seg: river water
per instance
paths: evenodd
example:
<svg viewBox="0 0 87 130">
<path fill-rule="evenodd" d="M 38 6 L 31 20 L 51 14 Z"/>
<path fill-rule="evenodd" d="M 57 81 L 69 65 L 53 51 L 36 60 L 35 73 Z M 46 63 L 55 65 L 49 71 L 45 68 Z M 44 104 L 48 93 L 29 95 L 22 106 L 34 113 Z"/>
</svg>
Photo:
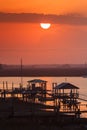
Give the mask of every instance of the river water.
<svg viewBox="0 0 87 130">
<path fill-rule="evenodd" d="M 47 89 L 50 89 L 51 91 L 52 87 L 52 83 L 54 82 L 58 84 L 62 83 L 63 82 L 68 82 L 78 87 L 79 87 L 79 89 L 80 97 L 86 99 L 87 101 L 87 78 L 79 77 L 22 77 L 23 85 L 25 88 L 27 85 L 27 81 L 34 79 L 40 79 L 48 81 L 47 82 Z M 21 77 L 0 77 L 0 88 L 3 88 L 3 80 L 5 84 L 7 80 L 8 84 L 8 88 L 11 88 L 12 87 L 12 83 L 14 83 L 14 87 L 19 87 L 19 85 L 21 82 Z M 82 105 L 83 104 L 87 104 L 87 102 L 85 101 L 81 101 Z M 86 105 L 81 109 L 87 110 L 87 109 Z M 81 115 L 87 118 L 87 114 L 86 114 Z"/>
</svg>

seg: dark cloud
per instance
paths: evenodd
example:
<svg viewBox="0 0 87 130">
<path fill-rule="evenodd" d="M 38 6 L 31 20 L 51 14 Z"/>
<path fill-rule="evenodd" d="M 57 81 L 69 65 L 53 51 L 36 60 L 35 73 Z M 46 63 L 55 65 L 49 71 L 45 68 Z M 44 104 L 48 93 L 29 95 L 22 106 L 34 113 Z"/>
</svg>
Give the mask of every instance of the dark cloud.
<svg viewBox="0 0 87 130">
<path fill-rule="evenodd" d="M 78 25 L 87 25 L 87 17 L 82 16 L 80 15 L 74 14 L 60 15 L 55 15 L 49 14 L 47 15 L 43 14 L 29 13 L 17 13 L 19 14 L 15 13 L 0 13 L 0 22 L 22 22 L 37 23 L 44 22 L 48 22 L 56 24 L 63 24 Z"/>
</svg>

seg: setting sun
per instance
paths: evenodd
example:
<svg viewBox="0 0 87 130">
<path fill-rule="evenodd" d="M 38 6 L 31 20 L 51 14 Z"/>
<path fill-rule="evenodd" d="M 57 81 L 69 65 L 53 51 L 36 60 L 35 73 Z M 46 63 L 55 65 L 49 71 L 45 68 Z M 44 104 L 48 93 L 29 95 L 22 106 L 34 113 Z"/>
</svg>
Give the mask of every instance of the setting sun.
<svg viewBox="0 0 87 130">
<path fill-rule="evenodd" d="M 49 29 L 51 26 L 51 24 L 49 23 L 40 23 L 41 28 L 45 29 Z"/>
</svg>

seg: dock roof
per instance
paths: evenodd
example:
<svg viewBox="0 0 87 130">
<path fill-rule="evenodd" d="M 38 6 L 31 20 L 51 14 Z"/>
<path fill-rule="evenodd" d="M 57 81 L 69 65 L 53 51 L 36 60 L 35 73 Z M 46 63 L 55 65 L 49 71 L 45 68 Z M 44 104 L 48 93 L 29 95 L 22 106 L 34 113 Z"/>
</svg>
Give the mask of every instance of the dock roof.
<svg viewBox="0 0 87 130">
<path fill-rule="evenodd" d="M 55 89 L 78 89 L 80 88 L 70 83 L 64 82 L 60 84 L 55 87 Z"/>
<path fill-rule="evenodd" d="M 32 83 L 46 83 L 47 81 L 39 79 L 35 79 L 31 80 L 27 81 L 27 82 Z"/>
</svg>

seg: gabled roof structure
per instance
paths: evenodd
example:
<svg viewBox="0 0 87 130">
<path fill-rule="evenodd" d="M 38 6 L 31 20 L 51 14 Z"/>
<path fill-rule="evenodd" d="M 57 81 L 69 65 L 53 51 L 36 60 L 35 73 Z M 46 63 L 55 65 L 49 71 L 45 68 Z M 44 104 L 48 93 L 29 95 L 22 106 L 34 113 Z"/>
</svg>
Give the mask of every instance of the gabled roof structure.
<svg viewBox="0 0 87 130">
<path fill-rule="evenodd" d="M 70 83 L 64 82 L 60 84 L 55 87 L 55 89 L 80 89 L 78 87 Z"/>
<path fill-rule="evenodd" d="M 35 79 L 33 80 L 28 81 L 26 82 L 33 83 L 46 83 L 47 81 L 39 79 Z"/>
</svg>

